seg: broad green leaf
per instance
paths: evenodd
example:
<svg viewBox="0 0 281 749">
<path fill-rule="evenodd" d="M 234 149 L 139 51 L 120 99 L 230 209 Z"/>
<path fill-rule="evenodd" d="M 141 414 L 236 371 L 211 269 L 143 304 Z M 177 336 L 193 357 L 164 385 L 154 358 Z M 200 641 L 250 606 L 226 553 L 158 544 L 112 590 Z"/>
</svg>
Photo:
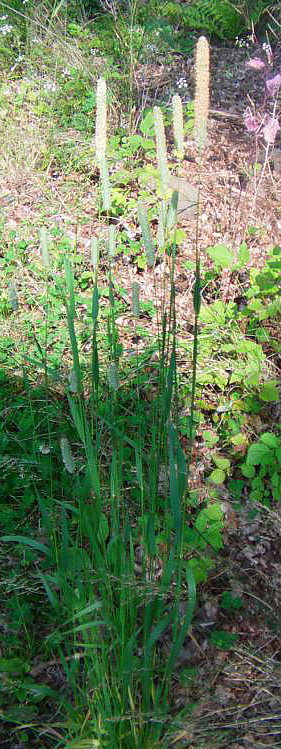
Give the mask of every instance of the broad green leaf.
<svg viewBox="0 0 281 749">
<path fill-rule="evenodd" d="M 198 583 L 202 582 L 206 582 L 208 577 L 208 570 L 209 568 L 207 563 L 206 563 L 204 559 L 198 559 L 194 557 L 189 560 L 189 565 L 191 568 L 196 582 Z"/>
<path fill-rule="evenodd" d="M 206 508 L 203 511 L 208 517 L 210 520 L 215 521 L 222 520 L 223 516 L 223 512 L 222 507 L 220 503 L 216 502 L 216 503 L 211 504 Z"/>
<path fill-rule="evenodd" d="M 241 466 L 241 471 L 244 477 L 247 478 L 252 479 L 255 475 L 255 470 L 253 466 L 252 465 L 248 465 L 245 463 L 244 462 Z"/>
<path fill-rule="evenodd" d="M 241 433 L 238 433 L 232 437 L 231 438 L 231 442 L 236 446 L 241 446 L 246 444 L 247 443 L 247 439 L 245 435 L 244 434 L 240 432 Z"/>
<path fill-rule="evenodd" d="M 212 459 L 216 466 L 224 471 L 226 470 L 227 471 L 230 467 L 230 460 L 221 456 L 217 454 L 213 454 L 212 457 Z"/>
<path fill-rule="evenodd" d="M 279 394 L 278 389 L 275 383 L 276 382 L 267 381 L 263 386 L 259 394 L 260 399 L 266 402 L 274 402 L 279 400 Z"/>
<path fill-rule="evenodd" d="M 225 321 L 225 306 L 223 302 L 218 300 L 213 303 L 209 305 L 202 305 L 200 311 L 200 320 L 208 324 L 213 324 L 215 323 L 219 325 L 224 325 Z"/>
<path fill-rule="evenodd" d="M 207 430 L 202 433 L 202 434 L 204 441 L 211 447 L 219 441 L 219 438 L 217 434 L 211 430 Z"/>
<path fill-rule="evenodd" d="M 206 251 L 210 258 L 213 260 L 214 264 L 219 266 L 222 268 L 232 268 L 234 261 L 234 256 L 232 251 L 226 245 L 222 244 L 218 244 L 207 248 Z"/>
<path fill-rule="evenodd" d="M 11 658 L 6 659 L 1 657 L 0 660 L 0 672 L 5 673 L 15 674 L 19 675 L 28 672 L 30 669 L 30 665 L 25 661 L 18 657 Z"/>
<path fill-rule="evenodd" d="M 139 127 L 140 131 L 146 136 L 148 135 L 152 135 L 154 132 L 154 116 L 153 111 L 151 108 L 145 116 L 141 121 Z"/>
<path fill-rule="evenodd" d="M 23 726 L 34 720 L 38 718 L 38 708 L 34 705 L 29 705 L 26 704 L 22 705 L 16 705 L 10 708 L 9 710 L 5 711 L 5 721 L 17 724 L 23 724 Z"/>
<path fill-rule="evenodd" d="M 222 470 L 218 468 L 214 470 L 213 470 L 208 479 L 218 485 L 223 484 L 225 480 L 226 476 L 225 472 Z"/>
<path fill-rule="evenodd" d="M 18 535 L 8 535 L 0 537 L 0 541 L 5 542 L 14 542 L 22 544 L 30 547 L 49 557 L 51 556 L 51 552 L 49 548 L 45 545 L 39 542 L 37 542 L 24 536 Z"/>
<path fill-rule="evenodd" d="M 206 541 L 211 545 L 214 550 L 218 552 L 223 546 L 223 540 L 220 528 L 216 525 L 214 525 L 208 529 L 208 531 L 205 535 Z"/>
<path fill-rule="evenodd" d="M 267 464 L 270 460 L 272 456 L 272 452 L 267 446 L 260 442 L 250 446 L 247 456 L 246 464 L 251 466 L 258 465 Z"/>
<path fill-rule="evenodd" d="M 242 242 L 239 248 L 238 253 L 238 262 L 240 266 L 240 267 L 245 265 L 249 262 L 250 258 L 250 252 L 246 242 Z"/>
<path fill-rule="evenodd" d="M 272 433 L 266 432 L 260 436 L 260 441 L 268 447 L 271 448 L 278 448 L 280 444 L 280 442 L 276 436 L 276 435 Z"/>
<path fill-rule="evenodd" d="M 238 638 L 238 634 L 228 632 L 223 630 L 216 630 L 211 633 L 210 638 L 210 643 L 224 650 L 228 650 L 234 645 Z"/>
<path fill-rule="evenodd" d="M 221 607 L 227 610 L 236 610 L 240 609 L 243 605 L 243 601 L 241 597 L 233 595 L 230 591 L 225 591 L 222 596 L 221 601 Z"/>
</svg>

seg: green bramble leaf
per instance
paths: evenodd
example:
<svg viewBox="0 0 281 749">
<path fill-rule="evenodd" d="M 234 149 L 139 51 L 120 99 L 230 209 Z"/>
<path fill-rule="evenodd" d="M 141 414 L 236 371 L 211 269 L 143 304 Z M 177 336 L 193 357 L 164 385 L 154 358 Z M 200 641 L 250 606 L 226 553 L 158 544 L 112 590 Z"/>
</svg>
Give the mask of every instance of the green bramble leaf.
<svg viewBox="0 0 281 749">
<path fill-rule="evenodd" d="M 241 467 L 241 471 L 244 477 L 250 479 L 254 478 L 255 474 L 255 470 L 253 466 L 252 465 L 248 465 L 245 463 L 244 463 L 239 467 Z"/>
<path fill-rule="evenodd" d="M 280 442 L 276 436 L 276 435 L 272 433 L 267 432 L 260 436 L 260 441 L 268 447 L 274 449 L 279 447 L 280 446 Z"/>
<path fill-rule="evenodd" d="M 222 470 L 218 468 L 214 470 L 210 473 L 209 480 L 213 482 L 218 485 L 223 484 L 225 480 L 226 476 L 225 472 Z"/>
<path fill-rule="evenodd" d="M 245 435 L 244 434 L 240 432 L 233 436 L 230 441 L 231 441 L 233 445 L 238 446 L 242 446 L 246 444 L 247 443 L 247 439 Z"/>
<path fill-rule="evenodd" d="M 279 400 L 279 394 L 278 389 L 275 382 L 269 381 L 265 383 L 260 391 L 259 395 L 260 399 L 266 402 L 274 402 Z"/>
<path fill-rule="evenodd" d="M 238 253 L 238 261 L 239 267 L 242 267 L 247 264 L 250 260 L 250 252 L 246 242 L 242 242 L 239 248 Z"/>
<path fill-rule="evenodd" d="M 234 596 L 230 591 L 225 591 L 222 596 L 221 601 L 221 606 L 223 609 L 231 611 L 232 610 L 236 610 L 240 609 L 243 605 L 242 597 L 238 596 Z"/>
<path fill-rule="evenodd" d="M 223 268 L 232 268 L 234 261 L 234 257 L 233 253 L 226 245 L 222 244 L 218 244 L 207 248 L 206 251 L 209 256 L 213 261 L 216 266 Z"/>
<path fill-rule="evenodd" d="M 224 471 L 225 471 L 229 470 L 230 466 L 230 460 L 221 456 L 217 454 L 213 454 L 212 457 L 212 459 L 216 466 Z"/>
<path fill-rule="evenodd" d="M 205 442 L 211 447 L 219 441 L 219 437 L 218 436 L 214 431 L 210 430 L 205 430 L 202 435 Z"/>
<path fill-rule="evenodd" d="M 223 630 L 214 630 L 210 636 L 210 643 L 223 650 L 228 650 L 234 645 L 238 638 L 238 634 L 228 632 Z"/>
<path fill-rule="evenodd" d="M 246 462 L 246 464 L 251 466 L 258 465 L 266 465 L 271 460 L 272 456 L 272 452 L 267 446 L 260 442 L 250 446 L 248 452 Z"/>
</svg>

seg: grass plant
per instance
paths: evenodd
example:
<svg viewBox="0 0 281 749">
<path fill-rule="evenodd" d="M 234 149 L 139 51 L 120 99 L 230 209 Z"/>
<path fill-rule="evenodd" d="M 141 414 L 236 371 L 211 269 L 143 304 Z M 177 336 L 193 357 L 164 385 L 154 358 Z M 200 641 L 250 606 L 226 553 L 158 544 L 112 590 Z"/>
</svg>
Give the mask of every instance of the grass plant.
<svg viewBox="0 0 281 749">
<path fill-rule="evenodd" d="M 280 492 L 280 436 L 266 430 L 250 445 L 248 413 L 256 415 L 279 398 L 277 379 L 264 354 L 262 342 L 279 352 L 279 341 L 271 338 L 265 327 L 280 316 L 280 247 L 273 250 L 263 271 L 252 271 L 241 313 L 235 303 L 210 295 L 223 270 L 238 274 L 248 268 L 250 253 L 244 241 L 236 256 L 225 244 L 207 247 L 208 268 L 203 267 L 200 249 L 200 202 L 209 108 L 209 48 L 203 36 L 197 46 L 194 128 L 199 157 L 199 186 L 194 243 L 192 339 L 183 334 L 176 312 L 176 274 L 179 190 L 170 190 L 170 166 L 162 108 L 156 107 L 142 118 L 139 135 L 127 134 L 124 146 L 108 136 L 110 94 L 104 78 L 95 71 L 95 148 L 88 146 L 89 173 L 99 178 L 99 232 L 89 240 L 90 264 L 81 258 L 76 242 L 50 226 L 53 218 L 43 213 L 35 245 L 41 260 L 34 262 L 34 246 L 11 231 L 1 238 L 6 288 L 0 298 L 0 312 L 4 327 L 0 379 L 4 407 L 0 429 L 1 459 L 1 565 L 4 571 L 3 654 L 0 659 L 3 681 L 0 692 L 3 723 L 2 740 L 11 735 L 21 748 L 161 749 L 188 738 L 187 724 L 194 707 L 190 690 L 198 670 L 184 660 L 190 642 L 205 656 L 191 629 L 199 606 L 198 583 L 205 582 L 224 543 L 225 511 L 220 498 L 224 492 L 239 502 L 246 487 L 268 511 Z M 129 206 L 137 220 L 139 233 L 129 247 L 135 246 L 140 272 L 145 266 L 153 282 L 153 300 L 144 303 L 136 273 L 128 298 L 117 282 L 117 261 L 126 246 L 118 218 Z M 157 199 L 140 186 L 138 197 L 121 202 L 113 159 L 121 154 L 128 188 L 142 169 L 140 153 L 148 156 L 148 171 L 157 175 Z M 210 463 L 203 476 L 203 502 L 191 485 L 190 476 L 197 427 Z M 172 126 L 178 175 L 184 154 L 184 118 L 180 97 L 173 98 Z M 209 643 L 225 651 L 239 640 L 231 625 L 211 631 Z M 243 607 L 243 596 L 227 589 L 221 598 L 224 616 Z M 133 331 L 133 356 L 124 346 L 120 317 L 127 318 Z M 23 284 L 30 253 L 32 293 Z M 144 319 L 150 313 L 155 333 L 149 338 Z M 28 308 L 28 321 L 22 314 L 23 299 Z M 176 700 L 182 686 L 186 687 L 180 702 Z M 134 59 L 130 57 L 130 72 L 133 77 Z M 139 159 L 132 178 L 132 161 Z M 19 332 L 21 321 L 27 322 L 25 329 Z M 180 368 L 181 356 L 184 360 L 184 375 Z"/>
<path fill-rule="evenodd" d="M 55 649 L 63 667 L 71 701 L 66 696 L 60 706 L 70 717 L 67 746 L 92 746 L 130 748 L 160 746 L 171 718 L 170 690 L 178 656 L 190 629 L 196 602 L 196 585 L 192 569 L 184 553 L 184 542 L 188 473 L 188 467 L 174 422 L 176 376 L 176 331 L 174 277 L 174 244 L 168 263 L 170 270 L 170 300 L 162 299 L 162 317 L 158 321 L 158 359 L 155 371 L 155 400 L 147 421 L 145 442 L 138 421 L 133 434 L 118 426 L 120 396 L 118 343 L 113 280 L 116 233 L 109 222 L 110 188 L 106 154 L 106 84 L 101 78 L 97 86 L 96 157 L 100 172 L 102 207 L 108 221 L 108 277 L 109 289 L 107 395 L 104 412 L 100 410 L 99 392 L 105 385 L 99 362 L 98 329 L 99 324 L 98 239 L 91 244 L 94 281 L 92 300 L 92 350 L 90 372 L 82 368 L 75 326 L 76 312 L 74 277 L 70 261 L 65 258 L 65 290 L 62 294 L 73 361 L 67 399 L 80 450 L 84 456 L 82 471 L 78 473 L 71 443 L 65 434 L 59 439 L 64 470 L 74 479 L 76 502 L 64 496 L 59 500 L 53 490 L 46 505 L 40 492 L 36 491 L 44 542 L 16 534 L 2 536 L 3 543 L 17 542 L 24 548 L 40 552 L 45 562 L 37 573 L 57 621 L 57 627 L 47 638 L 48 646 Z M 173 193 L 170 202 L 165 134 L 160 110 L 155 108 L 155 123 L 158 165 L 162 188 L 163 222 L 162 231 L 166 243 L 176 223 L 177 193 Z M 47 443 L 52 450 L 52 432 L 49 413 L 48 338 L 48 306 L 46 306 L 45 353 L 38 343 L 44 376 L 47 419 Z M 148 263 L 153 269 L 155 264 L 154 245 L 145 209 L 139 206 L 139 216 Z M 50 262 L 48 235 L 44 229 L 41 233 L 42 260 L 48 289 L 49 280 L 55 281 Z M 197 263 L 195 285 L 195 314 L 199 314 L 200 271 Z M 196 347 L 194 351 L 191 416 L 194 410 L 196 358 Z M 177 132 L 179 141 L 183 143 L 182 120 L 177 109 Z M 167 633 L 171 642 L 168 654 L 163 658 L 163 639 Z M 159 495 L 160 473 L 167 476 L 164 494 Z M 53 488 L 52 463 L 49 459 L 49 487 Z M 107 436 L 106 460 L 102 459 L 105 432 Z M 136 388 L 136 407 L 140 408 L 139 395 Z M 200 98 L 200 79 L 196 95 Z"/>
</svg>

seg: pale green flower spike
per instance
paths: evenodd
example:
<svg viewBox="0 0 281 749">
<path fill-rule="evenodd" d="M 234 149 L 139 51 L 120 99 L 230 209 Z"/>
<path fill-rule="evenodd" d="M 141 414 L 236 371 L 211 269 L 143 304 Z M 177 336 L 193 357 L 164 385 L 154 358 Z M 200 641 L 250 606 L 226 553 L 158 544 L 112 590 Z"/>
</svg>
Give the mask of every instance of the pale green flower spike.
<svg viewBox="0 0 281 749">
<path fill-rule="evenodd" d="M 170 177 L 167 159 L 167 151 L 163 117 L 160 107 L 154 107 L 154 122 L 156 143 L 157 159 L 162 191 L 165 195 L 169 187 L 169 179 Z"/>
<path fill-rule="evenodd" d="M 106 84 L 105 79 L 101 78 L 97 80 L 96 103 L 96 125 L 95 136 L 96 156 L 98 163 L 105 159 L 106 151 L 106 138 L 107 122 L 106 99 Z"/>
<path fill-rule="evenodd" d="M 139 317 L 139 297 L 140 287 L 138 283 L 133 281 L 132 286 L 132 312 L 134 316 L 135 317 Z"/>
<path fill-rule="evenodd" d="M 97 273 L 98 269 L 99 259 L 99 246 L 98 239 L 96 238 L 92 238 L 91 241 L 91 263 L 94 271 Z"/>
<path fill-rule="evenodd" d="M 73 474 L 75 471 L 75 465 L 74 460 L 69 443 L 67 438 L 61 438 L 60 443 L 61 452 L 62 456 L 63 462 L 68 473 Z"/>
<path fill-rule="evenodd" d="M 180 96 L 177 94 L 175 94 L 172 99 L 173 119 L 173 125 L 174 139 L 178 156 L 181 160 L 183 158 L 184 148 L 184 136 L 183 113 L 182 102 Z"/>
<path fill-rule="evenodd" d="M 210 72 L 209 49 L 209 45 L 207 39 L 202 35 L 197 42 L 195 67 L 196 79 L 194 110 L 194 136 L 196 144 L 199 149 L 206 145 L 207 135 L 207 126 L 209 110 L 209 84 Z"/>
<path fill-rule="evenodd" d="M 42 264 L 44 268 L 50 268 L 51 262 L 50 264 L 49 247 L 49 239 L 47 230 L 44 226 L 40 231 L 40 244 L 42 259 Z"/>
<path fill-rule="evenodd" d="M 110 225 L 109 228 L 108 249 L 108 255 L 109 259 L 113 259 L 115 255 L 116 247 L 116 230 L 114 225 Z"/>
<path fill-rule="evenodd" d="M 12 280 L 9 284 L 8 288 L 8 292 L 10 304 L 13 311 L 17 311 L 19 306 L 17 292 L 15 284 Z"/>
<path fill-rule="evenodd" d="M 100 175 L 102 195 L 103 205 L 103 209 L 105 212 L 109 212 L 111 203 L 110 194 L 110 187 L 108 170 L 106 160 L 104 156 L 100 161 L 99 165 L 100 169 Z"/>
<path fill-rule="evenodd" d="M 150 230 L 146 209 L 143 204 L 139 203 L 138 208 L 138 219 L 141 227 L 143 240 L 145 248 L 146 254 L 146 258 L 148 266 L 152 267 L 154 264 L 154 258 L 155 250 Z"/>
<path fill-rule="evenodd" d="M 116 392 L 119 386 L 118 377 L 118 370 L 117 366 L 113 361 L 109 366 L 107 372 L 108 381 L 111 388 Z"/>
</svg>

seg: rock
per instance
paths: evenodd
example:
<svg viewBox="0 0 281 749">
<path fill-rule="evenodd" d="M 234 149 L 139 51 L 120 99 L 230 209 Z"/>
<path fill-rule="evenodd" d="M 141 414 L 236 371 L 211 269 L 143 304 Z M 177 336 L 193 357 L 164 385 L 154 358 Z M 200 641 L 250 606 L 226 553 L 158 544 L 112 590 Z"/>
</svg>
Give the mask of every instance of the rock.
<svg viewBox="0 0 281 749">
<path fill-rule="evenodd" d="M 183 224 L 188 220 L 193 218 L 196 216 L 198 195 L 198 187 L 195 187 L 184 178 L 171 175 L 169 182 L 169 189 L 172 191 L 178 191 L 179 195 L 178 204 L 178 225 Z M 152 189 L 156 190 L 156 182 L 153 176 L 151 177 L 147 185 Z"/>
</svg>

